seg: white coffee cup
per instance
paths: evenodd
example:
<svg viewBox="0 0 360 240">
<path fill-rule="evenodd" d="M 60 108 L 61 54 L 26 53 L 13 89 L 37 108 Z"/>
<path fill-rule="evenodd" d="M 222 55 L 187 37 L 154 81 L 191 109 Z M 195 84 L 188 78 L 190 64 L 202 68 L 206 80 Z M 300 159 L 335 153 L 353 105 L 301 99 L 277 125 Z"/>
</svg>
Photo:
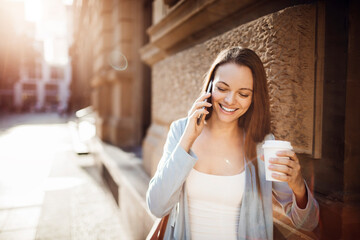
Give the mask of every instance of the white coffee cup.
<svg viewBox="0 0 360 240">
<path fill-rule="evenodd" d="M 264 151 L 264 158 L 265 166 L 266 180 L 269 181 L 275 181 L 282 182 L 279 180 L 275 179 L 270 175 L 274 172 L 281 175 L 285 175 L 284 173 L 273 171 L 268 168 L 270 164 L 269 161 L 270 158 L 284 158 L 288 159 L 288 157 L 280 157 L 275 154 L 279 151 L 286 151 L 291 150 L 293 149 L 290 142 L 286 141 L 274 140 L 266 140 L 262 147 Z M 272 164 L 275 165 L 277 164 Z"/>
</svg>

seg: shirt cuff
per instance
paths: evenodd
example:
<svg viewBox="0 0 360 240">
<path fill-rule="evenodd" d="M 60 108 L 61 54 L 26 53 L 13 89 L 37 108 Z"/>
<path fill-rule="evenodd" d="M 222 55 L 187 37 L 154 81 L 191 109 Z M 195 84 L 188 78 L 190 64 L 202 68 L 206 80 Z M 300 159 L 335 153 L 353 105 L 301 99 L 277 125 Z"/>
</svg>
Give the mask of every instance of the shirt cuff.
<svg viewBox="0 0 360 240">
<path fill-rule="evenodd" d="M 294 193 L 292 193 L 293 204 L 296 211 L 299 212 L 305 212 L 309 210 L 310 206 L 311 196 L 310 198 L 311 194 L 310 196 L 311 193 L 305 180 L 303 180 L 305 185 L 306 192 L 307 198 L 307 202 L 306 207 L 302 209 L 303 208 L 300 208 L 297 204 L 296 198 Z"/>
</svg>

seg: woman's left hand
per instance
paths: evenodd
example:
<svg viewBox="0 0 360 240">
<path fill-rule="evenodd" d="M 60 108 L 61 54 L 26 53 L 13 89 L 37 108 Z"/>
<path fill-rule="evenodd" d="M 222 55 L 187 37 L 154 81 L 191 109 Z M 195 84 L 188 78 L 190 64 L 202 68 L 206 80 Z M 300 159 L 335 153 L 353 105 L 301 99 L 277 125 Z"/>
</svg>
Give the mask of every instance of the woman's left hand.
<svg viewBox="0 0 360 240">
<path fill-rule="evenodd" d="M 307 194 L 305 184 L 302 176 L 300 163 L 294 151 L 280 151 L 276 153 L 280 158 L 273 158 L 269 159 L 269 169 L 273 171 L 284 173 L 286 175 L 282 175 L 277 173 L 272 173 L 272 178 L 282 181 L 287 182 L 290 187 L 294 193 L 299 207 L 304 206 L 305 209 L 307 201 Z"/>
</svg>

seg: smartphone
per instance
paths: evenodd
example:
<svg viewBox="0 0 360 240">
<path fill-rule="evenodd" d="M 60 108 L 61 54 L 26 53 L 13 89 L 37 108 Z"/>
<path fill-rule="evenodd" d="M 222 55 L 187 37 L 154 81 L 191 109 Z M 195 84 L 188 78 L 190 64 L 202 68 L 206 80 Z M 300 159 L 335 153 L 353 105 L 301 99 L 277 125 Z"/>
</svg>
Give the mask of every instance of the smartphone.
<svg viewBox="0 0 360 240">
<path fill-rule="evenodd" d="M 206 93 L 210 93 L 212 88 L 212 79 L 209 83 L 208 87 L 206 91 Z M 197 121 L 197 125 L 200 125 L 201 119 L 203 116 L 203 114 L 202 114 L 198 117 Z M 210 99 L 211 99 L 210 97 L 205 100 L 210 103 Z M 204 109 L 205 109 L 205 107 L 201 108 Z"/>
</svg>

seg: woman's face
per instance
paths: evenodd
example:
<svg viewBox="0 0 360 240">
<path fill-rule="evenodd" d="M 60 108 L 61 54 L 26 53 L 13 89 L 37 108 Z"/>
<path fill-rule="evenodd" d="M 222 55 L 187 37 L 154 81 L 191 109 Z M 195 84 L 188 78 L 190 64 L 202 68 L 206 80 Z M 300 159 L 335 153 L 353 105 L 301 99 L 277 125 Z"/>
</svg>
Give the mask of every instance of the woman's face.
<svg viewBox="0 0 360 240">
<path fill-rule="evenodd" d="M 219 66 L 214 77 L 212 96 L 213 112 L 216 116 L 218 120 L 229 123 L 238 120 L 242 115 L 246 113 L 251 104 L 252 100 L 253 92 L 253 78 L 251 70 L 246 66 L 238 65 L 234 63 L 229 63 Z"/>
</svg>

